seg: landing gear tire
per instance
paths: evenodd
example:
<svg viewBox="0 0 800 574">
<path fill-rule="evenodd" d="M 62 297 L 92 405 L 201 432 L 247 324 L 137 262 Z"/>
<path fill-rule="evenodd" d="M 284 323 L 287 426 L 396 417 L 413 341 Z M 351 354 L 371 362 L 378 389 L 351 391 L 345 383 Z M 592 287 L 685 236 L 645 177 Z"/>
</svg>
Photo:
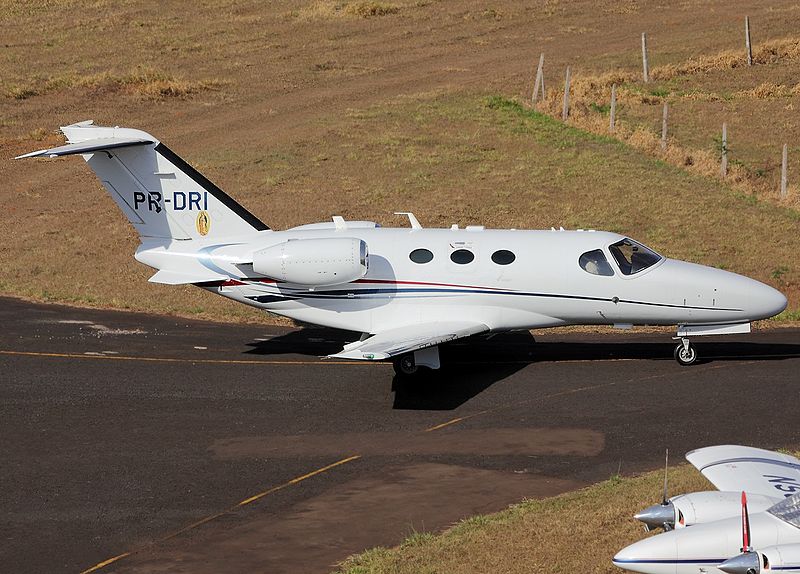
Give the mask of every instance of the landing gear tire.
<svg viewBox="0 0 800 574">
<path fill-rule="evenodd" d="M 393 365 L 396 375 L 403 377 L 411 377 L 417 374 L 419 370 L 419 368 L 415 361 L 414 353 L 407 353 L 394 359 Z"/>
<path fill-rule="evenodd" d="M 697 353 L 695 348 L 689 344 L 685 344 L 682 342 L 676 346 L 674 353 L 674 357 L 679 364 L 683 366 L 689 366 L 696 362 L 697 358 Z"/>
</svg>

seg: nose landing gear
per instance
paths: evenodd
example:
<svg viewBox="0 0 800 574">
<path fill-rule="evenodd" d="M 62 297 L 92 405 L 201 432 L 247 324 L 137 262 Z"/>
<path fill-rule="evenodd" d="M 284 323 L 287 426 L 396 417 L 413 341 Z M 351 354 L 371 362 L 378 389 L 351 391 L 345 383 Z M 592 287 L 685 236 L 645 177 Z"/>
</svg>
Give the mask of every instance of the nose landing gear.
<svg viewBox="0 0 800 574">
<path fill-rule="evenodd" d="M 697 358 L 698 358 L 696 349 L 692 347 L 688 338 L 684 337 L 679 339 L 681 341 L 676 347 L 674 351 L 674 357 L 679 364 L 683 366 L 688 366 L 696 362 Z"/>
</svg>

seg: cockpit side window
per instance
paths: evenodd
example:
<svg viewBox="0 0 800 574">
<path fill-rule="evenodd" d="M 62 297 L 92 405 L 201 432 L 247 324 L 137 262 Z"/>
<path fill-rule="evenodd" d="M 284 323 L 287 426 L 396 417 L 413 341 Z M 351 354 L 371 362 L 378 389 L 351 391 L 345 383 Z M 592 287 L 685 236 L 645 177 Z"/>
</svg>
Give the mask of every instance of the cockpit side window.
<svg viewBox="0 0 800 574">
<path fill-rule="evenodd" d="M 613 276 L 614 274 L 613 270 L 607 260 L 603 251 L 598 249 L 598 250 L 589 251 L 581 255 L 578 262 L 580 267 L 589 273 L 596 275 L 607 276 Z"/>
<path fill-rule="evenodd" d="M 659 262 L 662 258 L 661 256 L 642 245 L 628 238 L 608 246 L 623 275 L 633 275 L 646 269 Z"/>
</svg>

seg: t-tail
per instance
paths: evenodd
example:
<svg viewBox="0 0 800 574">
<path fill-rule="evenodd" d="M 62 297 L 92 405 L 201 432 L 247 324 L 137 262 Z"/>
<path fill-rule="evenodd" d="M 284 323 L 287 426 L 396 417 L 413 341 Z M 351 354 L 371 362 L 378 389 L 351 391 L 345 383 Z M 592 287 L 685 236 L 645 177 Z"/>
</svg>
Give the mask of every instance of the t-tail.
<svg viewBox="0 0 800 574">
<path fill-rule="evenodd" d="M 154 137 L 143 131 L 127 128 L 94 126 L 91 120 L 60 128 L 68 140 L 66 145 L 30 153 L 17 157 L 53 157 L 81 154 L 128 220 L 139 233 L 142 244 L 136 258 L 161 270 L 150 280 L 167 283 L 191 283 L 218 278 L 218 273 L 208 273 L 208 264 L 198 272 L 196 265 L 165 268 L 156 262 L 144 261 L 139 256 L 142 252 L 175 251 L 200 253 L 209 245 L 251 239 L 255 233 L 270 230 L 267 226 Z"/>
</svg>

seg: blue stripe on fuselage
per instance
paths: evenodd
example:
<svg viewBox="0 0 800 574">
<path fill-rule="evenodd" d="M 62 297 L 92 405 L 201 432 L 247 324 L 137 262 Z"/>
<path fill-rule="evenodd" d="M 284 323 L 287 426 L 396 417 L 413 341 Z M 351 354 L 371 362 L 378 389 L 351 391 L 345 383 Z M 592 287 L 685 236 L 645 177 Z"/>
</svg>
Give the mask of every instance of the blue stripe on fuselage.
<svg viewBox="0 0 800 574">
<path fill-rule="evenodd" d="M 480 289 L 456 288 L 391 288 L 372 288 L 347 290 L 343 289 L 310 292 L 305 290 L 291 290 L 288 294 L 294 298 L 309 299 L 330 299 L 345 298 L 350 299 L 365 296 L 407 294 L 473 294 L 502 295 L 580 300 L 591 301 L 614 302 L 611 298 L 558 294 L 512 291 L 504 291 Z M 619 303 L 682 309 L 721 311 L 741 311 L 741 309 L 689 306 L 619 299 Z"/>
<path fill-rule="evenodd" d="M 723 558 L 705 559 L 646 559 L 615 559 L 617 558 L 611 560 L 615 565 L 628 564 L 708 564 L 718 565 L 727 560 Z"/>
</svg>

